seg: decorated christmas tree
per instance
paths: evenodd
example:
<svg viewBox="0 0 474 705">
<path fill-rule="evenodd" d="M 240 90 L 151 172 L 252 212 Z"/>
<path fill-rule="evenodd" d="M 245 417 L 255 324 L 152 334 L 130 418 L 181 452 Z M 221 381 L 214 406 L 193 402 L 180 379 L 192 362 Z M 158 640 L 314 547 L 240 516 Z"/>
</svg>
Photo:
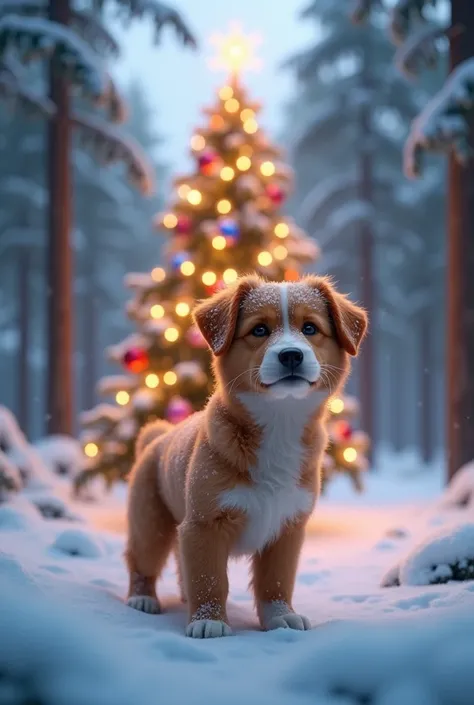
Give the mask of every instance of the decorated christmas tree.
<svg viewBox="0 0 474 705">
<path fill-rule="evenodd" d="M 260 105 L 250 99 L 240 77 L 241 65 L 251 59 L 251 46 L 238 31 L 221 40 L 221 56 L 231 69 L 230 78 L 219 90 L 214 105 L 204 110 L 204 121 L 192 136 L 190 146 L 194 168 L 192 173 L 175 180 L 173 194 L 167 210 L 156 217 L 157 229 L 169 236 L 164 249 L 165 267 L 154 267 L 149 274 L 129 274 L 126 283 L 133 293 L 126 312 L 136 327 L 136 332 L 108 351 L 109 359 L 121 365 L 126 374 L 103 379 L 99 385 L 99 392 L 116 403 L 103 405 L 83 415 L 85 453 L 88 458 L 87 467 L 78 478 L 79 486 L 95 476 L 103 476 L 109 484 L 127 476 L 133 463 L 137 433 L 148 421 L 160 418 L 176 424 L 203 406 L 212 389 L 209 353 L 204 340 L 192 321 L 193 304 L 235 281 L 239 275 L 253 271 L 271 280 L 290 281 L 299 277 L 304 267 L 314 263 L 318 254 L 317 246 L 283 211 L 292 183 L 291 170 L 283 163 L 281 152 L 268 140 L 259 122 Z"/>
</svg>

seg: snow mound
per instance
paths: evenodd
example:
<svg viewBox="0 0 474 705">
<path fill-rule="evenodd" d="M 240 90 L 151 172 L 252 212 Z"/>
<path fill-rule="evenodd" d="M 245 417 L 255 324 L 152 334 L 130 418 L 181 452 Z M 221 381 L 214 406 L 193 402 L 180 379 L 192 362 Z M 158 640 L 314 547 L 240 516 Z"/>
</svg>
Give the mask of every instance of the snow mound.
<svg viewBox="0 0 474 705">
<path fill-rule="evenodd" d="M 31 526 L 32 520 L 27 511 L 26 511 L 20 506 L 9 505 L 0 505 L 0 532 L 19 531 L 27 531 Z"/>
<path fill-rule="evenodd" d="M 10 410 L 3 406 L 0 406 L 0 448 L 4 453 L 8 453 L 12 448 L 21 447 L 27 444 L 26 438 L 21 431 L 13 414 Z"/>
<path fill-rule="evenodd" d="M 40 440 L 34 446 L 40 458 L 50 471 L 58 475 L 72 478 L 76 476 L 84 463 L 84 455 L 80 443 L 75 439 L 65 435 L 53 435 Z"/>
<path fill-rule="evenodd" d="M 284 684 L 287 689 L 287 702 L 297 702 L 295 695 L 307 695 L 305 701 L 325 705 L 423 705 L 467 705 L 471 702 L 474 683 L 474 619 L 456 614 L 444 619 L 419 621 L 415 630 L 409 619 L 391 623 L 389 628 L 385 625 L 342 622 L 321 626 L 319 638 L 308 642 L 300 653 L 300 661 L 290 669 Z"/>
<path fill-rule="evenodd" d="M 399 564 L 393 567 L 387 572 L 382 580 L 382 587 L 390 587 L 398 585 L 407 585 L 418 586 L 444 583 L 452 581 L 474 580 L 474 523 L 468 523 L 460 525 L 448 527 L 436 534 L 428 537 L 414 548 Z"/>
<path fill-rule="evenodd" d="M 100 558 L 105 554 L 105 550 L 100 541 L 95 537 L 85 532 L 86 531 L 68 529 L 59 534 L 52 546 L 53 550 L 69 556 L 93 559 Z"/>
<path fill-rule="evenodd" d="M 440 505 L 449 508 L 465 508 L 474 509 L 474 460 L 461 467 L 454 477 L 445 491 Z"/>
<path fill-rule="evenodd" d="M 0 585 L 0 633 L 8 635 L 8 639 L 0 639 L 0 671 L 1 677 L 0 702 L 15 705 L 31 702 L 53 705 L 91 705 L 99 702 L 103 705 L 129 705 L 135 702 L 146 704 L 154 701 L 150 693 L 146 693 L 142 683 L 143 675 L 140 668 L 129 669 L 133 654 L 124 652 L 123 645 L 114 640 L 112 636 L 94 628 L 93 622 L 59 609 L 57 605 L 47 601 L 39 591 L 29 587 L 19 588 L 18 581 L 3 579 Z"/>
<path fill-rule="evenodd" d="M 51 489 L 53 485 L 53 478 L 50 472 L 34 449 L 27 444 L 23 446 L 18 446 L 11 449 L 7 454 L 8 458 L 16 467 L 19 473 L 24 486 L 29 489 L 38 490 Z"/>
<path fill-rule="evenodd" d="M 8 497 L 10 493 L 19 491 L 21 489 L 22 485 L 20 473 L 4 452 L 0 451 L 0 503 Z"/>
</svg>

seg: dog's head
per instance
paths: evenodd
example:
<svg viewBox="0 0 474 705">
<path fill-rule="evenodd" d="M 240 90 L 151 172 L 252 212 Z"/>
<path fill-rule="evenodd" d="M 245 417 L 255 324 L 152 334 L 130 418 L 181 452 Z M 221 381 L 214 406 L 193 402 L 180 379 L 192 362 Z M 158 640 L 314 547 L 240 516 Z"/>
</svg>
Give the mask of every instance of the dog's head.
<svg viewBox="0 0 474 705">
<path fill-rule="evenodd" d="M 325 277 L 308 276 L 295 283 L 267 283 L 254 275 L 241 279 L 234 285 L 199 304 L 194 313 L 195 320 L 214 355 L 214 369 L 218 380 L 227 393 L 259 392 L 277 400 L 289 396 L 303 398 L 315 390 L 334 393 L 346 377 L 349 367 L 349 356 L 355 356 L 367 329 L 367 317 L 364 311 L 335 290 L 329 279 Z"/>
</svg>

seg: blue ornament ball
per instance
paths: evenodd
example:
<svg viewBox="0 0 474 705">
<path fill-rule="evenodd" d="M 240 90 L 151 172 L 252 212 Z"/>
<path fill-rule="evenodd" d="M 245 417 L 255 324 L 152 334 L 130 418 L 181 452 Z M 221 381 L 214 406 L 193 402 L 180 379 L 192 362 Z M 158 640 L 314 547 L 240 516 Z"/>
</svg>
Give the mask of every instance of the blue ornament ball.
<svg viewBox="0 0 474 705">
<path fill-rule="evenodd" d="M 240 228 L 238 222 L 232 218 L 228 218 L 221 221 L 219 226 L 221 234 L 225 236 L 225 237 L 238 238 L 240 234 Z"/>
<path fill-rule="evenodd" d="M 170 262 L 171 266 L 175 271 L 179 270 L 182 264 L 186 261 L 190 259 L 189 253 L 181 251 L 172 255 Z"/>
</svg>

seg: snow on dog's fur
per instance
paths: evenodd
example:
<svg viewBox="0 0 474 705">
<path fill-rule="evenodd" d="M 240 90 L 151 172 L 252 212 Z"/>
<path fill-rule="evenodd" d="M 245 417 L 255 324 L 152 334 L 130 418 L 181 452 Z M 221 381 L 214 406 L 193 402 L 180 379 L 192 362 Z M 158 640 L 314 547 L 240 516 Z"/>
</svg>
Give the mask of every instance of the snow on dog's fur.
<svg viewBox="0 0 474 705">
<path fill-rule="evenodd" d="M 325 419 L 328 397 L 340 390 L 349 371 L 349 355 L 356 355 L 368 325 L 365 312 L 336 291 L 327 278 L 309 276 L 296 283 L 274 284 L 250 275 L 196 307 L 195 320 L 212 351 L 216 388 L 206 408 L 170 430 L 160 422 L 142 432 L 131 482 L 129 505 L 129 534 L 126 554 L 130 575 L 128 605 L 147 612 L 161 611 L 154 586 L 174 545 L 178 542 L 181 582 L 189 608 L 188 636 L 211 637 L 231 634 L 225 609 L 228 591 L 227 562 L 232 555 L 252 555 L 252 582 L 258 615 L 263 630 L 281 627 L 309 629 L 308 619 L 293 613 L 292 594 L 305 526 L 318 495 L 320 466 L 326 443 Z"/>
</svg>

